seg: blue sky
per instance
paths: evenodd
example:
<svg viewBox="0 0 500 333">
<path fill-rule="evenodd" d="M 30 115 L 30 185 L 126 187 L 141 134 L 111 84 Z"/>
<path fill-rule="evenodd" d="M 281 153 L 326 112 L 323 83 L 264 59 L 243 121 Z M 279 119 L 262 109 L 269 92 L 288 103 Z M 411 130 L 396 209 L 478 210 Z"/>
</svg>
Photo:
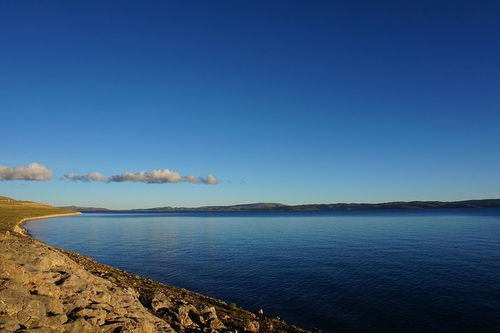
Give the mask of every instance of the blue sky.
<svg viewBox="0 0 500 333">
<path fill-rule="evenodd" d="M 5 1 L 0 4 L 0 96 L 1 127 L 0 165 L 12 168 L 37 162 L 52 170 L 51 181 L 0 180 L 0 194 L 22 199 L 65 205 L 69 204 L 116 207 L 190 206 L 254 202 L 311 203 L 342 202 L 375 202 L 399 200 L 451 200 L 500 197 L 500 6 L 499 2 L 465 1 L 127 1 Z M 199 177 L 215 174 L 219 184 L 211 185 L 185 182 L 154 184 L 139 182 L 80 182 L 60 179 L 65 174 L 98 172 L 105 176 L 165 169 Z"/>
</svg>

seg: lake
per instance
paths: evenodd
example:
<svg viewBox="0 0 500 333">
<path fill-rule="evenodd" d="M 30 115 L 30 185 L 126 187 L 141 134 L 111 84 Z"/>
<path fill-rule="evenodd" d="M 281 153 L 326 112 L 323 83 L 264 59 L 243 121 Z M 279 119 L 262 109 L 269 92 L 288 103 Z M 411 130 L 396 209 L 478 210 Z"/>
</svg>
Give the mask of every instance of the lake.
<svg viewBox="0 0 500 333">
<path fill-rule="evenodd" d="M 324 213 L 89 213 L 79 216 L 33 221 L 25 225 L 33 237 L 53 245 L 88 255 L 101 262 L 172 285 L 203 293 L 254 311 L 263 308 L 266 316 L 278 316 L 290 323 L 311 329 L 316 328 L 331 332 L 500 332 L 500 209 L 472 209 L 467 210 L 403 211 Z"/>
</svg>

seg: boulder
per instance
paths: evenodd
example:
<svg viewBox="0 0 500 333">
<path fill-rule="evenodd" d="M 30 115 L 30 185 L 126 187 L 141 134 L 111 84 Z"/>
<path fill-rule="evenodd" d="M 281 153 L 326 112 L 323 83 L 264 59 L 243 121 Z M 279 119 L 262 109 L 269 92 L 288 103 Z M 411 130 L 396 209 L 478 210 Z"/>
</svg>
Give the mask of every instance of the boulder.
<svg viewBox="0 0 500 333">
<path fill-rule="evenodd" d="M 197 310 L 194 306 L 189 304 L 190 305 L 183 305 L 178 309 L 177 318 L 179 323 L 181 327 L 189 328 L 197 327 L 199 326 L 195 323 L 194 323 L 191 317 L 193 314 L 193 316 L 197 316 L 198 311 Z"/>
<path fill-rule="evenodd" d="M 45 305 L 41 302 L 37 300 L 29 300 L 23 304 L 23 308 L 15 315 L 20 325 L 22 325 L 27 328 L 38 327 L 46 317 L 46 310 Z"/>
<path fill-rule="evenodd" d="M 211 329 L 217 330 L 226 328 L 226 326 L 217 318 L 213 318 L 215 319 L 210 320 L 208 324 L 208 327 Z"/>
<path fill-rule="evenodd" d="M 250 332 L 258 332 L 260 327 L 259 323 L 257 321 L 247 320 L 245 324 L 244 330 Z"/>
<path fill-rule="evenodd" d="M 156 312 L 164 308 L 170 309 L 174 306 L 170 300 L 165 294 L 159 292 L 154 294 L 153 298 L 151 300 L 151 306 L 152 310 Z"/>
</svg>

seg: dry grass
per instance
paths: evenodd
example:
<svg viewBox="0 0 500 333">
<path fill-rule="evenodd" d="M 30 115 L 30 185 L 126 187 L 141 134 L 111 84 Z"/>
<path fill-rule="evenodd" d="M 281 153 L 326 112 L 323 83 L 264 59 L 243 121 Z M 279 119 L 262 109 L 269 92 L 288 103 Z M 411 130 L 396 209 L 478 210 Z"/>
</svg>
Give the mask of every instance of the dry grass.
<svg viewBox="0 0 500 333">
<path fill-rule="evenodd" d="M 58 208 L 52 206 L 34 202 L 24 201 L 20 201 L 9 198 L 8 197 L 0 196 L 0 232 L 10 231 L 21 221 L 24 219 L 38 217 L 47 215 L 58 214 L 72 213 L 72 211 Z"/>
</svg>

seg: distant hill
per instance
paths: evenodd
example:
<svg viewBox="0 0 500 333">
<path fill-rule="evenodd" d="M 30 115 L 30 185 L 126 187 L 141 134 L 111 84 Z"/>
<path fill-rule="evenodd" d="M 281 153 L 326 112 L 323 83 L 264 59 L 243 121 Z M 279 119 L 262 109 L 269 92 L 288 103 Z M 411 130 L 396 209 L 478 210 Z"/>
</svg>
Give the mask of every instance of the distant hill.
<svg viewBox="0 0 500 333">
<path fill-rule="evenodd" d="M 369 203 L 351 203 L 317 204 L 288 205 L 277 203 L 259 203 L 243 204 L 224 206 L 206 206 L 190 208 L 188 207 L 171 207 L 169 206 L 144 209 L 114 210 L 105 208 L 87 207 L 72 206 L 60 207 L 61 208 L 84 212 L 235 212 L 258 211 L 276 211 L 280 212 L 291 211 L 302 211 L 306 212 L 323 211 L 351 211 L 374 210 L 413 210 L 432 209 L 455 208 L 500 208 L 500 199 L 483 199 L 481 200 L 476 200 L 454 201 L 450 202 L 442 201 L 427 201 L 395 202 L 377 203 L 373 204 Z"/>
<path fill-rule="evenodd" d="M 65 209 L 66 209 L 74 211 L 85 211 L 90 212 L 94 211 L 97 212 L 112 211 L 111 209 L 94 207 L 90 207 L 74 206 L 62 206 L 58 208 Z"/>
</svg>

